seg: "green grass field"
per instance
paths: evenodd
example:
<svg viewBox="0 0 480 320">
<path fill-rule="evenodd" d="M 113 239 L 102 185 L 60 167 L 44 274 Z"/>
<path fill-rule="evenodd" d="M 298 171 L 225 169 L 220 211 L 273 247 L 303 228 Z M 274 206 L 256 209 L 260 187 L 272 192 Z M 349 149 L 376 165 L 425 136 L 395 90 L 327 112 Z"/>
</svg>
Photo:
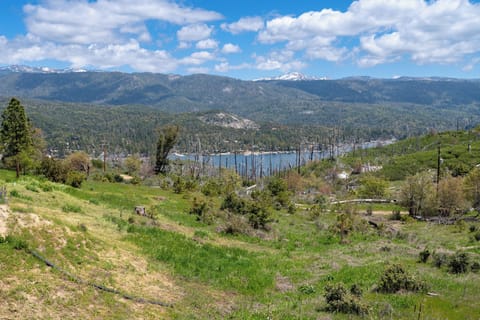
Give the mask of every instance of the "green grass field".
<svg viewBox="0 0 480 320">
<path fill-rule="evenodd" d="M 451 274 L 446 267 L 436 268 L 431 259 L 425 263 L 419 263 L 419 253 L 427 247 L 431 252 L 450 254 L 466 251 L 472 261 L 480 261 L 480 244 L 469 230 L 472 224 L 443 226 L 408 220 L 404 222 L 390 220 L 385 211 L 392 211 L 392 206 L 373 207 L 373 217 L 362 216 L 363 206 L 358 209 L 359 221 L 374 218 L 381 228 L 376 229 L 365 223 L 357 230 L 348 235 L 346 243 L 340 243 L 340 237 L 331 231 L 339 213 L 325 213 L 314 219 L 307 211 L 298 210 L 295 214 L 275 210 L 270 232 L 257 236 L 219 234 L 216 224 L 205 224 L 188 213 L 196 194 L 177 194 L 159 188 L 87 181 L 80 190 L 25 176 L 16 181 L 12 172 L 0 171 L 0 186 L 5 185 L 9 192 L 7 217 L 1 219 L 6 231 L 0 245 L 0 318 L 20 318 L 57 319 L 62 318 L 135 319 L 356 319 L 356 315 L 328 312 L 324 296 L 325 285 L 342 282 L 347 287 L 357 284 L 364 291 L 361 300 L 369 309 L 368 319 L 479 319 L 480 273 Z M 417 279 L 423 280 L 428 286 L 427 293 L 400 292 L 393 294 L 378 293 L 375 289 L 386 266 L 392 263 L 400 263 Z M 71 280 L 34 258 L 25 247 L 39 252 L 55 264 L 85 280 L 113 288 L 135 296 L 172 303 L 172 308 L 134 302 Z M 155 219 L 134 215 L 133 208 L 141 204 L 154 214 Z"/>
</svg>

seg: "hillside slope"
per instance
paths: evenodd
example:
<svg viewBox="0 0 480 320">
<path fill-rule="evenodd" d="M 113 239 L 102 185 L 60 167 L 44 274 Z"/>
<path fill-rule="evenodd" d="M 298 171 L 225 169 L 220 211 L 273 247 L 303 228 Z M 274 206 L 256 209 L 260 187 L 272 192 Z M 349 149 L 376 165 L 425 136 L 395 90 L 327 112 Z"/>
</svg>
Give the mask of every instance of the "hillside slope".
<svg viewBox="0 0 480 320">
<path fill-rule="evenodd" d="M 430 264 L 417 263 L 419 251 L 426 247 L 448 254 L 461 250 L 478 260 L 479 247 L 466 229 L 459 231 L 456 226 L 432 225 L 414 221 L 396 222 L 378 216 L 377 221 L 385 225 L 385 233 L 371 228 L 351 233 L 349 244 L 342 244 L 331 231 L 337 220 L 336 213 L 325 213 L 317 220 L 313 220 L 308 210 L 298 210 L 294 215 L 276 210 L 270 231 L 261 236 L 229 235 L 218 231 L 216 225 L 200 221 L 187 212 L 198 193 L 177 194 L 160 188 L 93 182 L 88 182 L 79 190 L 30 177 L 14 180 L 12 172 L 0 171 L 0 182 L 9 189 L 8 217 L 1 220 L 6 223 L 8 236 L 0 239 L 0 300 L 0 317 L 55 319 L 74 318 L 133 319 L 256 319 L 260 318 L 287 319 L 346 318 L 347 315 L 329 313 L 324 298 L 325 286 L 342 282 L 349 287 L 355 284 L 364 292 L 361 299 L 369 308 L 369 316 L 380 319 L 387 314 L 396 319 L 409 319 L 421 305 L 421 316 L 428 318 L 475 319 L 480 310 L 477 300 L 480 293 L 478 272 L 459 275 L 451 274 Z M 404 264 L 410 273 L 427 282 L 432 295 L 413 293 L 384 294 L 375 291 L 382 272 L 392 262 Z M 171 308 L 128 300 L 110 292 L 100 291 L 88 283 L 93 283 L 138 297 L 169 303 Z M 51 268 L 30 253 L 34 249 L 50 261 L 84 281 L 80 283 Z M 140 204 L 144 205 L 155 219 L 133 215 L 133 207 Z M 219 210 L 218 199 L 212 198 L 212 205 Z M 349 314 L 348 319 L 361 318 Z"/>
</svg>

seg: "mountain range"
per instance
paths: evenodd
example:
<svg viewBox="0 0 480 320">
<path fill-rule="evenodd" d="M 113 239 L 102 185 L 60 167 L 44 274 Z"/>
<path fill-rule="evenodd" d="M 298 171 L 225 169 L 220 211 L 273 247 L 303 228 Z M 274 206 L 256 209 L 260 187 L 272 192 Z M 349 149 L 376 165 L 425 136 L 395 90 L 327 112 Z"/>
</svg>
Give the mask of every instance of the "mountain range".
<svg viewBox="0 0 480 320">
<path fill-rule="evenodd" d="M 142 114 L 156 112 L 172 114 L 187 113 L 222 112 L 263 123 L 293 126 L 329 127 L 341 127 L 346 132 L 367 132 L 363 137 L 394 136 L 399 138 L 432 130 L 442 130 L 472 127 L 480 121 L 480 80 L 473 80 L 442 78 L 414 78 L 380 79 L 364 77 L 353 77 L 335 80 L 316 80 L 294 73 L 283 77 L 252 81 L 246 81 L 225 77 L 202 74 L 184 76 L 168 74 L 104 72 L 80 70 L 58 70 L 17 66 L 0 68 L 0 96 L 5 100 L 13 96 L 30 101 L 35 106 L 32 120 L 38 113 L 47 124 L 49 116 L 56 118 L 52 108 L 43 110 L 37 107 L 54 103 L 70 109 L 70 117 L 85 117 L 85 104 L 90 113 L 94 110 L 120 110 L 114 106 L 128 106 L 128 113 L 134 112 Z M 215 127 L 219 126 L 212 120 L 206 124 Z M 80 119 L 74 123 L 84 122 Z M 257 130 L 253 127 L 247 130 Z"/>
</svg>

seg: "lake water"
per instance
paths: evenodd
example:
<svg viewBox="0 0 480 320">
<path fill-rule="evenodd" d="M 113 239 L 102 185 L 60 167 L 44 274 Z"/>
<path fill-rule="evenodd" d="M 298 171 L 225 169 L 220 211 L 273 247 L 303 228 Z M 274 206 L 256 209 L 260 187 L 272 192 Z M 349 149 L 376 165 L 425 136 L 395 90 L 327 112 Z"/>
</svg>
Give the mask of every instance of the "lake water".
<svg viewBox="0 0 480 320">
<path fill-rule="evenodd" d="M 175 154 L 171 155 L 173 159 L 193 160 L 206 166 L 216 168 L 227 168 L 234 169 L 242 176 L 256 177 L 267 176 L 273 173 L 287 169 L 295 168 L 299 162 L 302 166 L 312 160 L 317 160 L 326 158 L 331 155 L 327 150 L 310 152 L 312 151 L 304 150 L 299 153 L 297 152 L 261 152 L 229 153 L 202 155 L 198 156 L 189 154 L 187 155 Z M 395 139 L 387 140 L 365 142 L 356 146 L 357 149 L 364 149 L 393 143 Z M 344 154 L 353 150 L 353 145 L 349 144 L 344 144 L 335 149 L 335 156 L 339 156 Z"/>
</svg>

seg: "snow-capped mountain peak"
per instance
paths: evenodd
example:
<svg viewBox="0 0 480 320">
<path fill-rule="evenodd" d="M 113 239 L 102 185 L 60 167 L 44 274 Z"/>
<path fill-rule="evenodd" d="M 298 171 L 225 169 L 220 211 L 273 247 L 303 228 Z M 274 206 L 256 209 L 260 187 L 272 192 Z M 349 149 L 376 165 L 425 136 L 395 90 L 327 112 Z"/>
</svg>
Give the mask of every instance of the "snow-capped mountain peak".
<svg viewBox="0 0 480 320">
<path fill-rule="evenodd" d="M 12 65 L 8 66 L 0 67 L 0 71 L 6 72 L 21 73 L 60 73 L 81 72 L 85 72 L 88 70 L 82 69 L 67 68 L 65 69 L 55 69 L 47 67 L 34 67 L 22 65 Z"/>
<path fill-rule="evenodd" d="M 316 80 L 326 80 L 326 77 L 319 78 L 317 77 L 310 77 L 303 74 L 299 72 L 290 72 L 279 76 L 267 78 L 263 78 L 254 80 L 255 81 L 297 81 Z"/>
</svg>

